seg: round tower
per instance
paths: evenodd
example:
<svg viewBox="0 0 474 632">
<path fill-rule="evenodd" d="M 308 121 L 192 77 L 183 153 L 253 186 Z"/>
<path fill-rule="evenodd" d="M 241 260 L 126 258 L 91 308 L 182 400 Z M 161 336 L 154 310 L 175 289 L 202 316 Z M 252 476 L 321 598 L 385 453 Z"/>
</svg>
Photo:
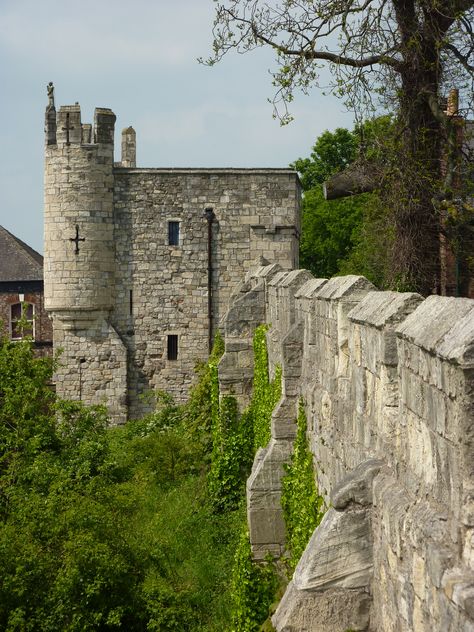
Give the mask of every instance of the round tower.
<svg viewBox="0 0 474 632">
<path fill-rule="evenodd" d="M 109 109 L 95 109 L 94 125 L 82 125 L 80 105 L 62 106 L 57 113 L 51 98 L 46 111 L 45 166 L 45 219 L 44 286 L 46 309 L 62 321 L 77 321 L 94 319 L 98 312 L 108 312 L 112 307 L 112 296 L 114 273 L 113 207 L 113 163 L 115 114 Z"/>
</svg>

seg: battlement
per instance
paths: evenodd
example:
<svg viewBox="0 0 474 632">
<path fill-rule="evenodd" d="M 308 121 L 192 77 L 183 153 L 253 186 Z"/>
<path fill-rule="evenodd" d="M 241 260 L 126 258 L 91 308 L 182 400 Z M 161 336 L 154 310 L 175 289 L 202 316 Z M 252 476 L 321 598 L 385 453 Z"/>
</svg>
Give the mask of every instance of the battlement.
<svg viewBox="0 0 474 632">
<path fill-rule="evenodd" d="M 71 105 L 61 106 L 56 116 L 56 144 L 61 145 L 81 144 L 82 140 L 81 111 L 79 104 Z"/>
<path fill-rule="evenodd" d="M 81 106 L 77 103 L 73 105 L 65 105 L 60 107 L 57 113 L 53 103 L 46 108 L 45 125 L 46 145 L 70 146 L 75 145 L 110 145 L 113 149 L 114 141 L 114 129 L 116 117 L 112 110 L 108 108 L 96 108 L 94 114 L 94 125 L 81 123 Z"/>
</svg>

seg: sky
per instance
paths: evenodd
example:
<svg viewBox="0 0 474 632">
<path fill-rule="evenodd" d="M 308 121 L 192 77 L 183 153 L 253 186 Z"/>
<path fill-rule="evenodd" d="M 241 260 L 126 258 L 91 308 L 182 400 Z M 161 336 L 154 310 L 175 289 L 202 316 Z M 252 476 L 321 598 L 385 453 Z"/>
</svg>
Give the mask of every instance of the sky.
<svg viewBox="0 0 474 632">
<path fill-rule="evenodd" d="M 46 84 L 54 81 L 56 106 L 80 103 L 83 123 L 92 122 L 94 107 L 110 107 L 116 114 L 115 160 L 120 160 L 120 130 L 132 124 L 137 134 L 137 167 L 285 167 L 297 158 L 308 156 L 316 138 L 325 130 L 353 126 L 353 115 L 345 110 L 342 102 L 315 89 L 308 95 L 298 94 L 292 106 L 295 122 L 283 127 L 272 117 L 273 107 L 268 101 L 274 94 L 269 68 L 275 68 L 272 51 L 261 49 L 245 55 L 231 54 L 213 68 L 197 63 L 197 57 L 208 57 L 211 50 L 214 0 L 45 0 L 0 0 L 0 134 L 2 163 L 0 170 L 0 224 L 37 250 L 43 252 L 43 177 L 44 113 L 47 102 Z"/>
</svg>

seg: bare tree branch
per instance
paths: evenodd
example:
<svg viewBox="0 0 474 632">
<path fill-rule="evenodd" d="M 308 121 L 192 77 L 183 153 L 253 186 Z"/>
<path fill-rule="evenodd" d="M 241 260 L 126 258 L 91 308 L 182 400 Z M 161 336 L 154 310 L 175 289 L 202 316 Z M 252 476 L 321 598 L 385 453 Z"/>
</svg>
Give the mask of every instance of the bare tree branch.
<svg viewBox="0 0 474 632">
<path fill-rule="evenodd" d="M 390 65 L 396 68 L 399 67 L 400 62 L 390 56 L 391 51 L 382 54 L 374 55 L 364 58 L 359 59 L 346 57 L 336 53 L 311 49 L 298 49 L 292 50 L 267 38 L 261 34 L 252 25 L 252 28 L 255 38 L 262 42 L 267 44 L 279 52 L 285 55 L 302 57 L 307 60 L 315 60 L 328 61 L 338 65 L 343 65 L 358 68 L 369 67 L 378 64 Z"/>
<path fill-rule="evenodd" d="M 474 73 L 474 65 L 469 63 L 469 59 L 472 49 L 468 55 L 462 55 L 460 51 L 452 44 L 447 43 L 443 47 L 453 53 L 454 55 L 465 69 L 470 73 Z"/>
</svg>

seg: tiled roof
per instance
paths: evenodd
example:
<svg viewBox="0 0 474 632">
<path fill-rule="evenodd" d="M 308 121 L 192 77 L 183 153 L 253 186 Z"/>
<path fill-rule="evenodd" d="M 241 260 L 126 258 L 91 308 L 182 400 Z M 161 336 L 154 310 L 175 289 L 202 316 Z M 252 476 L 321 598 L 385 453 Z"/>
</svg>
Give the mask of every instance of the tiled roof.
<svg viewBox="0 0 474 632">
<path fill-rule="evenodd" d="M 43 280 L 43 256 L 1 226 L 0 227 L 0 282 L 25 281 L 30 281 Z"/>
</svg>

